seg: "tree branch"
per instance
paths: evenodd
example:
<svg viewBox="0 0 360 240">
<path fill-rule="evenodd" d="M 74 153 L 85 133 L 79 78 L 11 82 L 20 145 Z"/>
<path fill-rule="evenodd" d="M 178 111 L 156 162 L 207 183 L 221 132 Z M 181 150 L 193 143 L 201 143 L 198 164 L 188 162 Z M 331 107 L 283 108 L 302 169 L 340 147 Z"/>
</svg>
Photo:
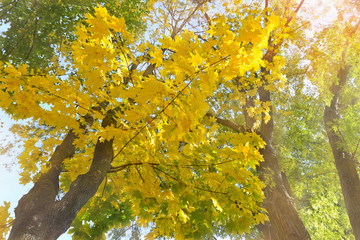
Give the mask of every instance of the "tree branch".
<svg viewBox="0 0 360 240">
<path fill-rule="evenodd" d="M 244 126 L 240 126 L 236 124 L 229 120 L 218 117 L 211 113 L 208 113 L 204 116 L 211 117 L 212 117 L 216 119 L 216 122 L 237 132 L 238 133 L 244 133 L 246 130 Z"/>
<path fill-rule="evenodd" d="M 18 4 L 19 0 L 14 1 L 16 2 L 12 1 L 14 2 L 10 2 L 7 4 L 0 6 L 1 9 L 5 7 L 6 6 L 10 5 L 10 4 L 14 3 L 8 10 L 4 11 L 4 12 L 0 17 L 1 20 L 4 16 L 6 14 L 9 12 Z"/>
<path fill-rule="evenodd" d="M 18 40 L 11 49 L 11 50 L 5 53 L 0 60 L 3 61 L 13 53 L 16 48 L 22 41 L 25 37 L 27 32 L 25 31 L 19 39 L 18 37 Z M 29 21 L 29 17 L 25 22 L 25 23 L 22 28 L 21 26 L 18 31 L 26 26 Z M 0 16 L 1 19 L 3 17 L 1 16 Z"/>
<path fill-rule="evenodd" d="M 212 190 L 206 189 L 199 187 L 189 185 L 184 183 L 185 186 L 188 187 L 196 189 L 203 191 L 205 191 L 213 193 L 226 195 L 229 193 L 225 192 L 219 192 L 215 190 L 216 191 Z M 158 168 L 154 167 L 152 168 L 161 172 L 172 179 L 180 183 L 181 181 L 182 183 L 182 181 L 176 178 L 162 170 Z"/>
<path fill-rule="evenodd" d="M 195 167 L 203 167 L 207 168 L 210 167 L 224 164 L 236 161 L 239 159 L 231 159 L 233 160 L 229 160 L 221 162 L 208 164 L 193 164 L 179 165 L 165 164 L 146 162 L 148 163 L 141 162 L 129 163 L 121 165 L 115 167 L 111 167 L 111 169 L 107 172 L 109 173 L 113 173 L 118 172 L 127 168 L 131 166 L 137 166 L 147 164 L 151 166 L 160 166 L 160 165 L 172 167 L 190 168 Z"/>
<path fill-rule="evenodd" d="M 355 26 L 354 27 L 353 31 L 350 32 L 350 37 L 351 37 L 356 34 L 356 33 L 358 30 L 360 26 L 360 18 L 359 20 Z"/>
</svg>

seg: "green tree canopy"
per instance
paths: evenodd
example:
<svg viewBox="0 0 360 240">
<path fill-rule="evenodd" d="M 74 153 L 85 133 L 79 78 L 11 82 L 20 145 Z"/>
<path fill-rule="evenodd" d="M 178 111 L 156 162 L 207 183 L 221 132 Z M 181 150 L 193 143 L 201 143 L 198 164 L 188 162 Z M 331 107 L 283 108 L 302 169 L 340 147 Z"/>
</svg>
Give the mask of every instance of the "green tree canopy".
<svg viewBox="0 0 360 240">
<path fill-rule="evenodd" d="M 1 61 L 9 61 L 13 64 L 27 63 L 32 67 L 45 67 L 50 64 L 54 55 L 58 55 L 62 44 L 73 41 L 77 37 L 73 33 L 78 22 L 83 22 L 85 13 L 93 13 L 93 8 L 98 4 L 106 6 L 111 14 L 118 17 L 122 16 L 125 20 L 129 30 L 134 34 L 142 32 L 146 25 L 143 18 L 144 14 L 148 11 L 147 1 L 135 0 L 126 0 L 122 1 L 114 0 L 95 1 L 91 0 L 74 0 L 76 1 L 64 0 L 55 1 L 51 0 L 30 0 L 21 1 L 17 0 L 5 0 L 1 2 L 0 11 L 0 22 L 9 28 L 0 36 L 0 44 L 1 48 L 0 57 Z"/>
</svg>

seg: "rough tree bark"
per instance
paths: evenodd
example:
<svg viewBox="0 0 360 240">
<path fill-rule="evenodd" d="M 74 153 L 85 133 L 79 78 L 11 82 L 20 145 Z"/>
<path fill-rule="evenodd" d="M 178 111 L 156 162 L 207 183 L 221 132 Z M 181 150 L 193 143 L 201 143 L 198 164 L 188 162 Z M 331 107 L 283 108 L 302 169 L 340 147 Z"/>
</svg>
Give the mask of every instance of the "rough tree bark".
<svg viewBox="0 0 360 240">
<path fill-rule="evenodd" d="M 346 208 L 350 221 L 355 239 L 359 240 L 360 238 L 360 181 L 358 173 L 356 169 L 355 156 L 345 148 L 346 144 L 341 132 L 337 125 L 340 119 L 339 107 L 340 103 L 340 95 L 343 88 L 345 86 L 350 68 L 350 66 L 343 64 L 338 73 L 339 84 L 331 86 L 330 90 L 333 94 L 330 106 L 325 106 L 324 119 L 325 129 L 330 143 L 341 186 Z"/>
<path fill-rule="evenodd" d="M 92 196 L 94 196 L 99 186 L 110 169 L 113 156 L 112 140 L 98 141 L 96 145 L 92 162 L 90 169 L 86 174 L 80 175 L 77 178 L 71 185 L 69 191 L 65 194 L 61 200 L 57 201 L 56 197 L 59 191 L 59 176 L 62 168 L 62 164 L 65 159 L 73 156 L 75 152 L 75 148 L 73 142 L 76 136 L 71 130 L 64 139 L 62 143 L 58 146 L 49 161 L 50 166 L 50 170 L 41 176 L 30 191 L 19 200 L 18 205 L 15 210 L 15 217 L 9 238 L 9 240 L 52 240 L 56 239 L 68 229 L 79 211 Z M 102 125 L 106 126 L 110 125 L 112 121 L 107 115 L 103 121 Z"/>
</svg>

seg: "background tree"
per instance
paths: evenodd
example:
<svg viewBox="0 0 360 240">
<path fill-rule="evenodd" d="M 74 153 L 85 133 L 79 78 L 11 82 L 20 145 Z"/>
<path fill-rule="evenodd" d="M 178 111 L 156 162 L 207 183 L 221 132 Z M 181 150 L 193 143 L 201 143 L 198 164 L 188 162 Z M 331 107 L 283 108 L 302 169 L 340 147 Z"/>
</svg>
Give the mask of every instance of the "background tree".
<svg viewBox="0 0 360 240">
<path fill-rule="evenodd" d="M 279 126 L 283 126 L 275 128 L 275 145 L 280 154 L 280 165 L 287 174 L 287 178 L 291 187 L 293 197 L 299 213 L 310 235 L 315 239 L 351 239 L 351 229 L 346 212 L 341 192 L 341 188 L 335 167 L 330 157 L 331 153 L 323 126 L 323 117 L 321 112 L 324 107 L 323 103 L 319 101 L 318 94 L 315 87 L 310 84 L 306 79 L 306 71 L 307 67 L 298 63 L 299 57 L 294 57 L 297 59 L 288 60 L 288 69 L 286 73 L 289 83 L 288 88 L 278 95 L 279 99 L 276 99 L 278 109 L 275 114 L 274 121 Z"/>
<path fill-rule="evenodd" d="M 357 98 L 356 90 L 358 86 L 356 66 L 359 58 L 358 53 L 358 42 L 357 38 L 360 21 L 357 17 L 359 7 L 357 3 L 349 1 L 344 1 L 342 5 L 337 7 L 339 17 L 337 21 L 320 33 L 314 47 L 312 52 L 313 62 L 312 66 L 318 78 L 315 82 L 321 87 L 327 100 L 323 117 L 325 128 L 335 161 L 335 165 L 338 173 L 345 204 L 355 238 L 360 239 L 360 222 L 358 217 L 360 213 L 360 209 L 357 203 L 360 198 L 360 181 L 356 165 L 357 141 L 355 136 L 357 131 L 356 118 L 352 113 L 357 107 Z M 328 67 L 326 73 L 321 72 L 322 67 Z M 344 127 L 351 130 L 346 132 L 342 130 Z M 344 126 L 341 122 L 348 122 Z M 342 32 L 340 36 L 337 33 Z M 323 80 L 326 76 L 326 82 Z"/>
<path fill-rule="evenodd" d="M 288 73 L 289 89 L 282 93 L 290 98 L 282 99 L 281 103 L 283 107 L 278 117 L 284 127 L 277 130 L 286 134 L 285 138 L 278 136 L 277 142 L 282 153 L 282 161 L 284 170 L 290 173 L 289 178 L 300 214 L 311 235 L 316 239 L 320 238 L 353 239 L 352 231 L 346 212 L 344 201 L 341 193 L 342 189 L 335 166 L 331 159 L 332 151 L 329 145 L 329 140 L 324 127 L 322 111 L 332 98 L 329 90 L 333 82 L 337 82 L 339 57 L 343 50 L 341 46 L 342 38 L 348 34 L 338 35 L 342 28 L 353 29 L 356 23 L 346 23 L 357 7 L 349 2 L 342 2 L 338 5 L 335 3 L 337 11 L 332 10 L 332 18 L 326 26 L 317 24 L 314 36 L 305 36 L 295 44 L 300 48 L 299 52 L 292 46 L 290 56 L 285 56 L 288 60 Z M 342 132 L 342 138 L 357 132 L 357 127 L 353 124 L 357 121 L 354 117 L 348 119 L 349 132 Z M 347 94 L 345 100 L 351 102 L 354 98 L 352 94 Z M 352 61 L 356 61 L 357 50 L 352 50 Z M 345 45 L 352 46 L 356 41 L 351 40 Z M 348 179 L 351 171 L 343 171 Z M 307 23 L 316 24 L 314 18 Z M 350 187 L 353 195 L 355 198 L 354 187 Z M 355 90 L 357 86 L 353 85 L 351 89 Z M 354 150 L 357 143 L 352 143 Z M 351 21 L 357 21 L 353 17 Z M 280 114 L 285 111 L 286 115 Z M 355 210 L 352 214 L 357 215 Z M 307 37 L 311 42 L 305 40 Z M 337 146 L 346 145 L 342 143 Z M 297 57 L 294 53 L 298 53 Z M 309 57 L 312 61 L 308 61 Z"/>
</svg>

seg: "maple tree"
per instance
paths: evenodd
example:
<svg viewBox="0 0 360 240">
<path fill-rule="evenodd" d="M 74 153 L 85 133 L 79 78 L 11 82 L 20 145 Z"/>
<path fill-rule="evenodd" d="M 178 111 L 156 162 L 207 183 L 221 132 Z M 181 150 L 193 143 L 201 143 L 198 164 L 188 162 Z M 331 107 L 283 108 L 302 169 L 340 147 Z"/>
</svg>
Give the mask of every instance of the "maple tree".
<svg viewBox="0 0 360 240">
<path fill-rule="evenodd" d="M 25 64 L 16 67 L 10 63 L 3 63 L 1 106 L 18 119 L 32 118 L 32 126 L 19 126 L 18 132 L 28 138 L 24 141 L 25 150 L 19 158 L 23 170 L 21 182 L 35 181 L 35 186 L 20 200 L 15 212 L 15 218 L 9 239 L 17 239 L 30 235 L 36 238 L 54 239 L 67 230 L 75 217 L 86 224 L 78 227 L 74 224 L 74 236 L 91 231 L 90 222 L 86 221 L 92 208 L 102 206 L 99 211 L 112 209 L 122 213 L 123 205 L 130 201 L 132 211 L 142 225 L 154 220 L 156 226 L 152 234 L 156 236 L 167 235 L 182 238 L 212 234 L 213 228 L 224 227 L 227 232 L 235 234 L 240 233 L 267 219 L 264 210 L 260 205 L 263 198 L 262 187 L 264 186 L 254 172 L 261 158 L 259 149 L 264 146 L 263 140 L 254 132 L 235 133 L 219 131 L 214 118 L 206 116 L 212 101 L 217 102 L 220 97 L 217 90 L 234 86 L 240 92 L 242 87 L 232 84 L 233 79 L 257 68 L 263 61 L 262 49 L 266 48 L 268 35 L 282 24 L 281 17 L 272 14 L 264 28 L 260 23 L 263 17 L 243 16 L 233 5 L 225 9 L 238 17 L 232 19 L 222 15 L 217 16 L 201 37 L 187 30 L 172 36 L 163 36 L 156 45 L 149 43 L 135 44 L 122 19 L 113 17 L 101 6 L 95 9 L 94 15 L 88 13 L 85 25 L 78 26 L 76 32 L 77 39 L 65 49 L 60 49 L 67 58 L 66 65 L 54 60 L 50 68 L 37 74 Z M 137 62 L 146 60 L 157 69 L 154 75 L 132 68 Z M 266 111 L 266 107 L 253 107 L 253 117 Z M 112 214 L 107 229 L 120 221 Z M 241 18 L 242 26 L 237 25 Z M 268 86 L 276 85 L 275 81 Z"/>
</svg>

